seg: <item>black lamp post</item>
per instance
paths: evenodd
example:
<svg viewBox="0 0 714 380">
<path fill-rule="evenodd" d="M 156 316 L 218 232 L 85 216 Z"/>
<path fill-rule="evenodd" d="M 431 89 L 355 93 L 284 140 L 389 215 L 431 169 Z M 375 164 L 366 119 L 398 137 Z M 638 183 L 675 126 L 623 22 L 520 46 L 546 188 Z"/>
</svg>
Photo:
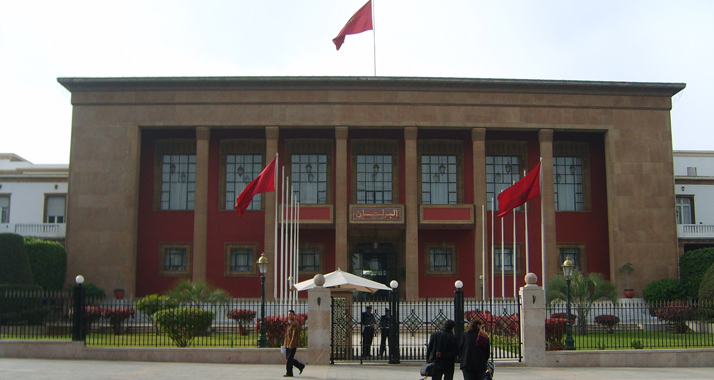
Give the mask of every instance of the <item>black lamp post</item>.
<svg viewBox="0 0 714 380">
<path fill-rule="evenodd" d="M 390 306 L 391 310 L 390 314 L 389 343 L 389 364 L 400 364 L 399 339 L 399 294 L 397 289 L 399 284 L 396 280 L 392 280 L 389 285 L 393 289 L 390 293 Z"/>
<path fill-rule="evenodd" d="M 86 317 L 84 301 L 85 303 L 85 290 L 83 286 L 84 278 L 81 274 L 75 277 L 76 284 L 74 291 L 73 315 L 72 338 L 73 341 L 84 341 L 86 336 Z"/>
<path fill-rule="evenodd" d="M 567 291 L 566 289 L 567 296 L 566 331 L 565 350 L 575 350 L 574 341 L 572 334 L 571 302 L 570 288 L 570 284 L 573 272 L 575 268 L 574 264 L 568 256 L 565 261 L 562 265 L 562 269 L 566 279 L 566 283 Z"/>
<path fill-rule="evenodd" d="M 261 274 L 261 309 L 260 330 L 258 342 L 258 347 L 266 347 L 267 343 L 266 336 L 266 329 L 264 321 L 265 317 L 265 282 L 266 280 L 265 275 L 267 271 L 268 261 L 263 252 L 257 262 L 258 267 Z"/>
<path fill-rule="evenodd" d="M 454 333 L 456 337 L 460 339 L 464 329 L 464 297 L 462 289 L 464 283 L 460 280 L 456 280 L 454 284 L 456 289 L 454 293 L 454 315 L 455 329 Z"/>
</svg>

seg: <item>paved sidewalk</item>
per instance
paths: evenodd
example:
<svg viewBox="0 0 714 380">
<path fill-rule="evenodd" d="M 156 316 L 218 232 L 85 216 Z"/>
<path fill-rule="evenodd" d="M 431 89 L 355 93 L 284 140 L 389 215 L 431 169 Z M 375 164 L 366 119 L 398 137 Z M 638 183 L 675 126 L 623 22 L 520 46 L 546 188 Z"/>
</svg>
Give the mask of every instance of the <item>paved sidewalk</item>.
<svg viewBox="0 0 714 380">
<path fill-rule="evenodd" d="M 49 360 L 41 359 L 16 359 L 0 358 L 0 379 L 6 380 L 149 380 L 198 379 L 202 380 L 227 379 L 281 379 L 285 369 L 283 365 L 265 365 L 253 364 L 249 365 L 149 362 Z M 501 366 L 497 365 L 495 380 L 559 380 L 572 379 L 595 380 L 651 380 L 656 379 L 679 380 L 714 380 L 714 368 L 532 368 L 521 366 Z M 374 365 L 338 364 L 336 365 L 308 365 L 302 375 L 296 374 L 295 378 L 310 379 L 333 379 L 360 380 L 364 379 L 411 380 L 419 379 L 419 367 L 413 364 L 389 365 Z M 460 371 L 456 369 L 455 380 L 462 380 Z"/>
</svg>

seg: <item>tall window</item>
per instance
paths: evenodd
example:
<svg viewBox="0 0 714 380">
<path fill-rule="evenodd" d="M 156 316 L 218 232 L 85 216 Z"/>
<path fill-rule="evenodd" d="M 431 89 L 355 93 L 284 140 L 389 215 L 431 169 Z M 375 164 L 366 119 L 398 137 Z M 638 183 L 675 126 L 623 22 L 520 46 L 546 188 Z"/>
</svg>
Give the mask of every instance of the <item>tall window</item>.
<svg viewBox="0 0 714 380">
<path fill-rule="evenodd" d="M 507 248 L 503 248 L 497 247 L 494 252 L 495 256 L 495 269 L 497 276 L 502 270 L 507 272 L 512 272 L 514 268 L 513 247 Z M 502 261 L 504 264 L 502 269 Z"/>
<path fill-rule="evenodd" d="M 327 204 L 327 156 L 324 154 L 291 154 L 291 179 L 293 187 L 293 194 L 298 199 L 301 204 Z"/>
<path fill-rule="evenodd" d="M 561 264 L 565 262 L 567 258 L 571 259 L 575 266 L 575 270 L 580 270 L 580 248 L 559 248 L 560 255 L 560 259 L 559 263 Z"/>
<path fill-rule="evenodd" d="M 258 248 L 258 243 L 227 243 L 225 246 L 225 275 L 234 277 L 239 276 L 251 276 L 256 274 L 256 255 Z"/>
<path fill-rule="evenodd" d="M 0 223 L 9 223 L 10 209 L 10 196 L 6 196 L 2 195 L 4 196 L 0 196 Z"/>
<path fill-rule="evenodd" d="M 458 204 L 457 170 L 457 157 L 454 155 L 422 155 L 422 204 Z"/>
<path fill-rule="evenodd" d="M 445 242 L 438 244 L 429 244 L 425 246 L 426 252 L 426 275 L 449 275 L 456 274 L 456 244 L 448 244 Z"/>
<path fill-rule="evenodd" d="M 357 155 L 357 204 L 388 204 L 392 203 L 392 155 Z"/>
<path fill-rule="evenodd" d="M 244 155 L 226 155 L 225 174 L 225 208 L 229 210 L 234 208 L 237 197 L 253 179 L 263 171 L 262 155 L 258 154 L 246 154 Z M 261 210 L 262 194 L 256 194 L 247 209 L 250 210 Z"/>
<path fill-rule="evenodd" d="M 311 273 L 320 273 L 321 262 L 320 247 L 308 246 L 299 249 L 298 268 L 299 272 L 305 274 L 306 272 Z"/>
<path fill-rule="evenodd" d="M 565 261 L 568 256 L 574 264 L 576 270 L 584 273 L 587 269 L 586 260 L 586 245 L 583 243 L 558 243 L 559 261 L 554 265 L 561 274 L 562 272 L 561 266 Z"/>
<path fill-rule="evenodd" d="M 168 276 L 180 276 L 190 274 L 191 266 L 191 248 L 190 244 L 180 243 L 173 243 L 169 244 L 160 244 L 160 274 Z"/>
<path fill-rule="evenodd" d="M 486 156 L 486 178 L 488 209 L 491 210 L 492 203 L 491 199 L 496 199 L 499 194 L 521 178 L 520 161 L 520 156 Z M 494 202 L 495 207 L 498 208 L 495 200 Z"/>
<path fill-rule="evenodd" d="M 161 210 L 193 210 L 195 202 L 195 170 L 196 158 L 195 154 L 176 154 L 172 155 L 163 155 L 161 169 Z"/>
<path fill-rule="evenodd" d="M 676 197 L 676 210 L 677 224 L 694 224 L 693 209 L 692 205 L 693 201 L 693 197 Z"/>
<path fill-rule="evenodd" d="M 560 156 L 554 158 L 554 180 L 555 202 L 555 209 L 558 211 L 582 211 L 584 208 L 583 185 L 583 166 L 581 157 L 574 157 Z"/>
<path fill-rule="evenodd" d="M 46 217 L 45 223 L 65 223 L 65 207 L 66 199 L 64 195 L 60 196 L 56 196 L 47 196 L 45 213 Z"/>
</svg>

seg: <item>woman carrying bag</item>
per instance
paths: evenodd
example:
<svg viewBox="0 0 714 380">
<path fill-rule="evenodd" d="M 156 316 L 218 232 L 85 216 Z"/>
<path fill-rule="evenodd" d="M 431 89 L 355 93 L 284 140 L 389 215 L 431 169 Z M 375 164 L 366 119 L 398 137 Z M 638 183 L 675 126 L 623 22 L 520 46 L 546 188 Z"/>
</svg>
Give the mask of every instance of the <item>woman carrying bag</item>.
<svg viewBox="0 0 714 380">
<path fill-rule="evenodd" d="M 488 334 L 481 329 L 481 322 L 474 319 L 469 323 L 467 331 L 462 334 L 459 348 L 461 360 L 460 366 L 464 380 L 483 380 L 487 367 L 487 362 L 490 356 L 490 347 Z"/>
</svg>

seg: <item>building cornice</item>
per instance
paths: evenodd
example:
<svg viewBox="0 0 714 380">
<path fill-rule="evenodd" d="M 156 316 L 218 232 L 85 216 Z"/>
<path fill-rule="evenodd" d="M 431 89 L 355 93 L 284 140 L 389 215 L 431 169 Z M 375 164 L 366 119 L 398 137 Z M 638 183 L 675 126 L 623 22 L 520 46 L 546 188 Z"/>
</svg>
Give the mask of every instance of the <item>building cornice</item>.
<svg viewBox="0 0 714 380">
<path fill-rule="evenodd" d="M 505 79 L 448 78 L 407 77 L 134 77 L 130 78 L 58 78 L 58 82 L 71 92 L 102 91 L 138 91 L 213 90 L 289 90 L 308 89 L 357 90 L 361 89 L 380 90 L 441 91 L 479 91 L 502 92 L 616 95 L 656 96 L 671 97 L 687 87 L 685 83 L 621 82 L 598 81 L 539 80 Z"/>
</svg>

